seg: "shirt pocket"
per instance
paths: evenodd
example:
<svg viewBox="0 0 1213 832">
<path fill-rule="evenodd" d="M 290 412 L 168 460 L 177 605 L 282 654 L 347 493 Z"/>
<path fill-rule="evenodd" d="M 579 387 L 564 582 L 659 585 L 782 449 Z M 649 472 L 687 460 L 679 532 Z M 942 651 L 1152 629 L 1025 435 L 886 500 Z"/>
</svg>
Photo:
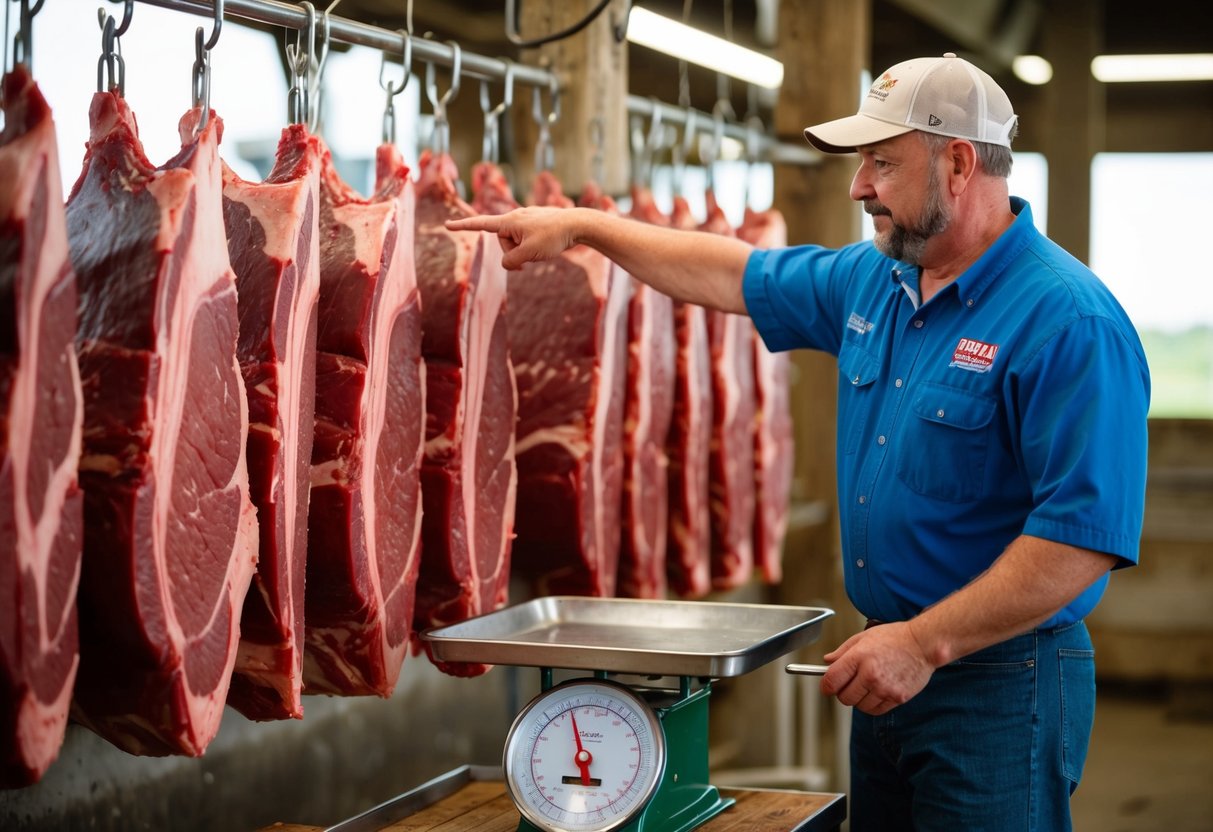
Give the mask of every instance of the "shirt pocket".
<svg viewBox="0 0 1213 832">
<path fill-rule="evenodd" d="M 918 385 L 910 403 L 910 413 L 900 445 L 896 474 L 905 485 L 918 494 L 951 502 L 970 501 L 981 493 L 985 478 L 991 421 L 996 408 L 996 400 L 970 392 L 933 383 L 925 382 Z"/>
<path fill-rule="evenodd" d="M 865 350 L 852 344 L 844 343 L 839 354 L 838 362 L 841 379 L 839 401 L 839 429 L 843 432 L 844 440 L 843 446 L 845 454 L 852 455 L 856 452 L 872 407 L 873 385 L 879 374 L 879 361 Z"/>
</svg>

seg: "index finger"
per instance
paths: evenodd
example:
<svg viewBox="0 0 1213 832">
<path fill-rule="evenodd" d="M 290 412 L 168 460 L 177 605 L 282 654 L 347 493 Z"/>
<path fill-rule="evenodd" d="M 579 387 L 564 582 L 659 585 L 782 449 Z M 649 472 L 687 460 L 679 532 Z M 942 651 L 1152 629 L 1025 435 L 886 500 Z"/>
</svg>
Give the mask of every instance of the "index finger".
<svg viewBox="0 0 1213 832">
<path fill-rule="evenodd" d="M 446 221 L 445 226 L 448 230 L 459 231 L 486 231 L 496 233 L 502 226 L 502 217 L 498 215 L 479 215 Z"/>
</svg>

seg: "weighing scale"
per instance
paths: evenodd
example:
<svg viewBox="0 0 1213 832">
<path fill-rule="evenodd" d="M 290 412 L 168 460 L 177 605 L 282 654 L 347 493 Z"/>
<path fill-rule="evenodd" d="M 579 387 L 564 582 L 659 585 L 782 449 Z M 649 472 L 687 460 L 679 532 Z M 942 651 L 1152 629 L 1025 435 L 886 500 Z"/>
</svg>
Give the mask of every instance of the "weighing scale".
<svg viewBox="0 0 1213 832">
<path fill-rule="evenodd" d="M 736 603 L 607 599 L 557 596 L 541 598 L 421 634 L 434 661 L 526 666 L 540 668 L 541 692 L 517 714 L 504 743 L 503 766 L 506 789 L 521 816 L 518 832 L 687 832 L 715 816 L 733 803 L 708 782 L 708 703 L 713 679 L 742 675 L 815 640 L 831 609 Z M 592 675 L 555 683 L 553 669 L 592 671 Z M 676 688 L 656 683 L 678 676 Z"/>
</svg>

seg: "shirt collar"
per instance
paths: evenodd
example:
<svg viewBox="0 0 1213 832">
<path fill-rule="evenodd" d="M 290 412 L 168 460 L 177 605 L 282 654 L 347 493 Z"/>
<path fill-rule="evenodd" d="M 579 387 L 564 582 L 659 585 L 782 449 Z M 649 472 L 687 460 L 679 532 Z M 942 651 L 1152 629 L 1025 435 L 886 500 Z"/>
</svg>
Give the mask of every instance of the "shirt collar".
<svg viewBox="0 0 1213 832">
<path fill-rule="evenodd" d="M 957 298 L 970 307 L 976 305 L 984 292 L 1005 269 L 1010 262 L 1040 234 L 1035 227 L 1030 206 L 1023 198 L 1011 196 L 1009 204 L 1016 219 L 973 264 L 943 291 L 955 291 Z M 898 288 L 904 289 L 916 308 L 920 305 L 918 298 L 916 277 L 919 267 L 904 263 L 896 263 L 891 272 L 892 283 Z"/>
</svg>

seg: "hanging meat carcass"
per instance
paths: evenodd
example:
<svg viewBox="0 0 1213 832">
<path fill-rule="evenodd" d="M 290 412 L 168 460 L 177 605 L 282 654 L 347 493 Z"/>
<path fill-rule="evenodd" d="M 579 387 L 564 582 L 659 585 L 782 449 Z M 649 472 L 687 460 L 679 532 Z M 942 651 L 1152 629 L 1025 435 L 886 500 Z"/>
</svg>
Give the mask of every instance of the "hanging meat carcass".
<svg viewBox="0 0 1213 832">
<path fill-rule="evenodd" d="M 82 396 L 75 351 L 76 286 L 69 260 L 55 129 L 49 107 L 25 66 L 19 63 L 3 79 L 4 130 L 0 137 L 0 610 L 4 610 L 0 623 L 0 787 L 24 786 L 39 779 L 57 757 L 64 735 L 78 662 L 76 595 L 80 572 L 82 537 L 82 499 L 76 473 L 81 445 Z"/>
<path fill-rule="evenodd" d="M 615 595 L 623 466 L 622 432 L 626 362 L 626 317 L 629 289 L 604 256 L 585 247 L 575 247 L 554 260 L 529 264 L 508 276 L 509 342 L 518 386 L 519 414 L 517 433 L 518 491 L 513 558 L 518 573 L 534 580 L 540 594 L 568 594 L 607 597 Z M 474 208 L 480 213 L 502 213 L 517 206 L 504 176 L 497 167 L 483 163 L 473 170 Z M 541 171 L 536 180 L 532 202 L 539 205 L 571 207 L 552 174 Z"/>
<path fill-rule="evenodd" d="M 509 569 L 516 498 L 515 431 L 517 395 L 507 342 L 506 273 L 501 264 L 502 250 L 495 234 L 447 231 L 444 221 L 470 216 L 476 212 L 457 195 L 457 171 L 450 155 L 424 152 L 420 161 L 421 176 L 417 188 L 416 268 L 423 309 L 423 353 L 426 364 L 426 446 L 422 475 L 422 554 L 415 615 L 418 629 L 453 623 L 501 608 L 508 599 Z M 467 676 L 486 671 L 485 664 L 439 664 L 444 671 Z"/>
<path fill-rule="evenodd" d="M 241 608 L 255 568 L 258 530 L 246 468 L 247 401 L 236 355 L 237 299 L 223 225 L 221 172 L 218 149 L 223 124 L 212 114 L 194 108 L 180 120 L 181 152 L 158 170 L 145 159 L 130 108 L 117 92 L 96 93 L 90 110 L 91 132 L 83 169 L 67 205 L 68 237 L 80 293 L 78 347 L 85 406 L 80 478 L 85 494 L 85 545 L 79 597 L 81 656 L 73 716 L 118 746 L 137 754 L 201 754 L 218 730 L 236 656 Z"/>
<path fill-rule="evenodd" d="M 302 669 L 307 528 L 315 394 L 317 304 L 319 288 L 318 207 L 319 147 L 303 125 L 290 125 L 282 133 L 273 170 L 263 183 L 246 182 L 224 165 L 224 212 L 229 254 L 237 279 L 239 319 L 238 355 L 249 403 L 248 464 L 252 499 L 258 510 L 260 546 L 257 572 L 245 602 L 241 622 L 241 640 L 228 702 L 248 718 L 259 720 L 302 717 Z"/>
<path fill-rule="evenodd" d="M 628 311 L 627 366 L 624 432 L 624 476 L 618 580 L 618 594 L 625 597 L 660 599 L 667 596 L 666 560 L 669 529 L 669 461 L 666 449 L 674 406 L 676 365 L 673 302 L 669 297 L 622 273 L 615 278 L 632 284 Z M 634 188 L 632 216 L 643 221 L 667 224 L 654 204 L 649 190 Z M 594 185 L 587 185 L 581 196 L 581 204 L 617 213 L 615 203 Z"/>
<path fill-rule="evenodd" d="M 675 398 L 668 443 L 670 510 L 667 558 L 667 574 L 670 587 L 681 597 L 697 599 L 711 591 L 711 512 L 710 506 L 711 448 L 714 424 L 711 351 L 708 338 L 707 310 L 699 305 L 677 302 L 674 306 L 676 347 Z M 672 227 L 689 230 L 698 226 L 686 200 L 680 196 L 675 198 L 670 220 Z"/>
<path fill-rule="evenodd" d="M 411 636 L 420 548 L 421 516 L 420 474 L 425 428 L 425 370 L 421 355 L 421 309 L 414 267 L 414 198 L 408 173 L 394 145 L 378 147 L 375 195 L 365 200 L 338 177 L 327 148 L 322 153 L 320 192 L 321 281 L 318 320 L 315 438 L 313 448 L 306 587 L 304 678 L 306 693 L 389 696 L 395 687 Z"/>
<path fill-rule="evenodd" d="M 754 387 L 753 324 L 743 316 L 713 310 L 708 313 L 708 330 L 712 359 L 714 418 L 711 450 L 712 586 L 721 590 L 739 587 L 750 580 L 754 565 L 753 544 L 755 506 L 754 425 L 756 408 Z M 707 217 L 701 228 L 706 231 L 733 236 L 734 231 L 710 191 L 707 195 Z"/>
<path fill-rule="evenodd" d="M 755 438 L 756 502 L 754 530 L 754 554 L 756 565 L 764 581 L 772 584 L 782 580 L 782 550 L 787 528 L 794 459 L 794 440 L 789 398 L 790 359 L 788 352 L 772 353 L 767 349 L 760 336 L 754 332 L 754 374 L 757 406 Z M 741 239 L 759 248 L 779 248 L 787 245 L 787 227 L 783 215 L 775 209 L 757 212 L 747 209 L 744 220 L 737 233 Z"/>
</svg>

